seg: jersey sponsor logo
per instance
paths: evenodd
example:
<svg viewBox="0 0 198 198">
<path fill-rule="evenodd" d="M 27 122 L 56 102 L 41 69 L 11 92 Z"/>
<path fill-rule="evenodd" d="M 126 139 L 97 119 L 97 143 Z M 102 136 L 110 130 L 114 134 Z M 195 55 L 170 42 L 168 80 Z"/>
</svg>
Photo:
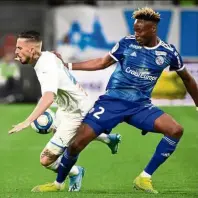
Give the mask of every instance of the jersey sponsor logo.
<svg viewBox="0 0 198 198">
<path fill-rule="evenodd" d="M 146 71 L 142 71 L 142 72 L 134 70 L 129 67 L 128 66 L 125 70 L 127 74 L 128 73 L 132 75 L 143 79 L 152 81 L 156 81 L 158 77 L 150 75 L 149 76 L 150 73 Z"/>
<path fill-rule="evenodd" d="M 137 45 L 131 44 L 128 46 L 131 48 L 137 49 L 141 49 L 142 47 Z"/>
<path fill-rule="evenodd" d="M 157 56 L 155 60 L 156 64 L 159 65 L 163 65 L 164 61 L 164 57 L 160 56 Z"/>
<path fill-rule="evenodd" d="M 155 54 L 158 56 L 166 56 L 167 54 L 167 52 L 161 51 L 155 51 Z"/>
<path fill-rule="evenodd" d="M 112 54 L 116 51 L 117 51 L 119 47 L 119 43 L 115 43 L 117 44 L 112 48 L 111 52 Z"/>
</svg>

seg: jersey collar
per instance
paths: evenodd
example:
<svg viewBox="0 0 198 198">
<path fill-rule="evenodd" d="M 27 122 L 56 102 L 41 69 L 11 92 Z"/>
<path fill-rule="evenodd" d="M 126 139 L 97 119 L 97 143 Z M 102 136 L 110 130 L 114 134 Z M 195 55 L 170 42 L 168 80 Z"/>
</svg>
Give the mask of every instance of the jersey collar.
<svg viewBox="0 0 198 198">
<path fill-rule="evenodd" d="M 148 47 L 144 46 L 145 49 L 152 50 L 158 48 L 161 44 L 161 39 L 160 39 L 158 44 L 156 46 L 152 47 Z"/>
</svg>

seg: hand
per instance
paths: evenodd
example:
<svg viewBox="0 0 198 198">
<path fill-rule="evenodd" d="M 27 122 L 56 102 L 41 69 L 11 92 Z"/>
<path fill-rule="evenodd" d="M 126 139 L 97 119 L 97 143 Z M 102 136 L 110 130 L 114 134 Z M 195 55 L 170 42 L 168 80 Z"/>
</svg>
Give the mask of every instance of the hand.
<svg viewBox="0 0 198 198">
<path fill-rule="evenodd" d="M 13 127 L 8 133 L 10 134 L 18 132 L 26 128 L 30 125 L 30 122 L 26 121 L 22 122 L 18 124 L 13 126 Z"/>
</svg>

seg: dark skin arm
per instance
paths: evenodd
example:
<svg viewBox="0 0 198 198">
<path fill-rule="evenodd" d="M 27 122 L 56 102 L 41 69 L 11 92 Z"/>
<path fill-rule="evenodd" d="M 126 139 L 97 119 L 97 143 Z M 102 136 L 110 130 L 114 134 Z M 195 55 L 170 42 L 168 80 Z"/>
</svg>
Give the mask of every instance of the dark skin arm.
<svg viewBox="0 0 198 198">
<path fill-rule="evenodd" d="M 104 58 L 100 58 L 92 59 L 87 61 L 76 63 L 72 63 L 72 70 L 79 70 L 90 71 L 101 70 L 106 68 L 112 65 L 116 62 L 109 54 L 108 54 L 103 57 Z M 65 66 L 68 67 L 68 65 L 69 64 L 65 63 Z"/>
<path fill-rule="evenodd" d="M 191 96 L 194 101 L 195 104 L 198 108 L 198 86 L 195 80 L 192 76 L 185 67 L 183 70 L 179 71 L 177 71 L 178 76 L 179 75 L 183 82 L 188 92 Z"/>
</svg>

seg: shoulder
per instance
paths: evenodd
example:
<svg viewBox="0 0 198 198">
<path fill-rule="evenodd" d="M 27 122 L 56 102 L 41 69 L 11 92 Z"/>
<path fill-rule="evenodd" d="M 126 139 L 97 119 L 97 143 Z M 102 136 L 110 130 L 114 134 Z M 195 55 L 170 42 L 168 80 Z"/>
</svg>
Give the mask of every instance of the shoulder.
<svg viewBox="0 0 198 198">
<path fill-rule="evenodd" d="M 134 40 L 135 40 L 135 36 L 133 35 L 129 35 L 122 37 L 120 40 L 120 42 L 130 42 Z"/>
<path fill-rule="evenodd" d="M 120 40 L 126 43 L 133 43 L 135 40 L 135 36 L 133 35 L 128 35 L 124 37 Z"/>
<path fill-rule="evenodd" d="M 165 50 L 169 52 L 170 52 L 170 53 L 175 51 L 175 46 L 171 44 L 169 44 L 161 40 L 161 45 L 164 49 Z"/>
<path fill-rule="evenodd" d="M 133 35 L 128 35 L 120 39 L 120 41 L 118 43 L 122 45 L 125 45 L 126 46 L 131 44 L 135 42 L 136 40 L 135 41 L 135 36 Z"/>
<path fill-rule="evenodd" d="M 43 51 L 39 59 L 42 64 L 49 64 L 50 62 L 50 65 L 56 64 L 57 63 L 57 59 L 58 59 L 56 55 L 54 53 L 47 51 L 44 52 Z"/>
<path fill-rule="evenodd" d="M 163 41 L 161 46 L 163 46 L 164 50 L 162 51 L 165 51 L 166 49 L 167 56 L 170 60 L 170 65 L 175 67 L 171 68 L 171 70 L 181 70 L 179 69 L 183 68 L 183 63 L 181 55 L 179 53 L 176 48 L 173 44 L 168 44 L 164 42 Z"/>
<path fill-rule="evenodd" d="M 112 48 L 111 53 L 113 53 L 117 51 L 118 50 L 122 50 L 129 46 L 131 44 L 135 41 L 135 36 L 133 35 L 129 35 L 124 37 L 123 37 L 118 41 L 120 42 L 115 43 L 114 47 Z"/>
<path fill-rule="evenodd" d="M 161 45 L 162 51 L 166 52 L 167 55 L 171 58 L 177 57 L 179 55 L 180 57 L 179 53 L 176 48 L 173 44 L 169 44 L 163 41 L 161 41 Z"/>
<path fill-rule="evenodd" d="M 57 56 L 53 53 L 48 51 L 42 51 L 44 52 L 40 52 L 42 53 L 40 57 L 40 58 L 44 60 L 45 59 L 55 59 L 56 57 Z"/>
<path fill-rule="evenodd" d="M 47 51 L 43 51 L 45 52 L 42 52 L 35 66 L 35 69 L 44 70 L 50 70 L 50 68 L 53 68 L 55 64 L 56 66 L 56 63 L 57 65 L 56 58 L 55 54 L 52 53 Z"/>
<path fill-rule="evenodd" d="M 126 40 L 134 40 L 135 38 L 135 36 L 133 35 L 128 35 L 123 38 Z"/>
</svg>

